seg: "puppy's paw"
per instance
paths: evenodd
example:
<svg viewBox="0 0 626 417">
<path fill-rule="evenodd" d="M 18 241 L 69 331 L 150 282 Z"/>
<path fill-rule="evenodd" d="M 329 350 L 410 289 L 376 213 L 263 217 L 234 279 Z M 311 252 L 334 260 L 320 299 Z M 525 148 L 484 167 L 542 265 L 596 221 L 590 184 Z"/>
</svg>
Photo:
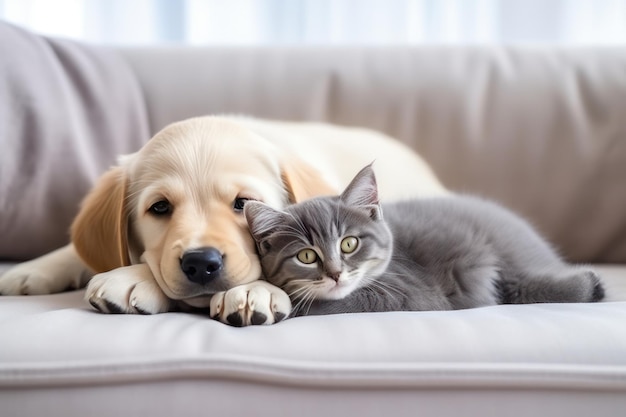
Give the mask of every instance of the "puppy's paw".
<svg viewBox="0 0 626 417">
<path fill-rule="evenodd" d="M 146 264 L 139 264 L 120 268 L 94 276 L 87 287 L 85 298 L 94 308 L 103 313 L 118 314 L 154 314 L 166 312 L 171 309 L 172 302 L 163 292 L 155 281 L 149 268 Z"/>
<path fill-rule="evenodd" d="M 91 277 L 92 273 L 75 257 L 66 255 L 67 250 L 62 249 L 36 259 L 16 265 L 0 276 L 0 295 L 40 295 L 57 293 L 74 289 L 82 288 Z"/>
<path fill-rule="evenodd" d="M 281 289 L 270 284 L 265 281 L 256 281 L 251 283 L 242 285 L 216 294 L 211 298 L 210 307 L 210 313 L 211 317 L 224 323 L 239 327 L 251 325 L 267 325 L 276 323 L 285 319 L 291 313 L 291 302 L 288 295 Z"/>
</svg>

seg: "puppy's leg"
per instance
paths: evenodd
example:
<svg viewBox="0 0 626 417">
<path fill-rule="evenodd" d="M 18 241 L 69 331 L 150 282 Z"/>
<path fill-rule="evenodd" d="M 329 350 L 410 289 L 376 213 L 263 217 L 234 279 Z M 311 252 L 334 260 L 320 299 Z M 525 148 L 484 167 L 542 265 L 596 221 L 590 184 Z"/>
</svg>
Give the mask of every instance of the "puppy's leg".
<svg viewBox="0 0 626 417">
<path fill-rule="evenodd" d="M 156 282 L 147 264 L 136 264 L 95 275 L 87 287 L 85 298 L 93 307 L 103 313 L 148 314 L 155 314 L 170 311 L 173 305 L 172 301 L 165 295 Z"/>
<path fill-rule="evenodd" d="M 70 244 L 33 260 L 16 265 L 0 277 L 0 295 L 36 295 L 57 293 L 72 289 L 83 288 L 94 273 L 81 261 L 72 244 Z"/>
<path fill-rule="evenodd" d="M 288 295 L 281 289 L 265 281 L 254 281 L 254 282 L 238 286 L 227 291 L 218 293 L 213 296 L 210 303 L 210 316 L 215 319 L 234 326 L 241 326 L 271 324 L 281 321 L 291 313 L 291 302 Z"/>
</svg>

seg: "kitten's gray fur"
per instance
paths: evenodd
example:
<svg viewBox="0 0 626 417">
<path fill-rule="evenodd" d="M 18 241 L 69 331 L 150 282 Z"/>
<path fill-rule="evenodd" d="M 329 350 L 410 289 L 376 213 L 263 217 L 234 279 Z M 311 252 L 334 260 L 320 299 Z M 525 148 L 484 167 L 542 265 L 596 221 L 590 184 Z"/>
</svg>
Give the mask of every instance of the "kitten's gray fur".
<svg viewBox="0 0 626 417">
<path fill-rule="evenodd" d="M 565 263 L 528 223 L 497 204 L 469 196 L 460 196 L 413 200 L 379 206 L 375 177 L 372 168 L 368 166 L 362 170 L 340 196 L 316 198 L 291 206 L 280 212 L 260 203 L 248 202 L 244 208 L 251 232 L 257 243 L 265 278 L 290 294 L 295 305 L 293 315 L 326 314 L 349 312 L 458 309 L 508 303 L 567 302 L 588 302 L 601 300 L 605 292 L 596 274 L 588 268 Z M 315 250 L 319 260 L 309 265 L 304 264 L 296 258 L 300 251 L 309 248 Z M 349 236 L 358 238 L 357 250 L 350 254 L 341 252 L 341 240 Z"/>
</svg>

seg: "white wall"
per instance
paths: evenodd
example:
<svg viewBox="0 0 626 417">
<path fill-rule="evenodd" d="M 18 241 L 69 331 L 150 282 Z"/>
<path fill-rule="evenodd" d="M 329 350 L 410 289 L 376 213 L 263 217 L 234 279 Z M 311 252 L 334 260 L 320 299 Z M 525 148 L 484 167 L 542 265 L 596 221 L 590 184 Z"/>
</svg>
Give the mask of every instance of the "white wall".
<svg viewBox="0 0 626 417">
<path fill-rule="evenodd" d="M 0 0 L 0 18 L 24 26 L 41 33 L 107 44 L 146 44 L 163 43 L 264 45 L 271 44 L 359 44 L 363 45 L 414 44 L 548 43 L 581 45 L 600 44 L 626 44 L 626 0 L 52 0 Z"/>
</svg>

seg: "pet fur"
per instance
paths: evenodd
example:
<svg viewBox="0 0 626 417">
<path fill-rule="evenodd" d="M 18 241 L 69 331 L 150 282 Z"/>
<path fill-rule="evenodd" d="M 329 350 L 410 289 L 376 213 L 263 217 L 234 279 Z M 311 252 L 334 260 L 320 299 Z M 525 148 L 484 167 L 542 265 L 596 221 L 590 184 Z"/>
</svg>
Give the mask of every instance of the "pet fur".
<svg viewBox="0 0 626 417">
<path fill-rule="evenodd" d="M 593 302 L 603 299 L 604 290 L 597 275 L 588 267 L 569 264 L 562 260 L 547 242 L 523 219 L 495 203 L 475 197 L 461 196 L 409 200 L 381 205 L 378 198 L 375 177 L 372 168 L 368 166 L 359 173 L 345 191 L 339 197 L 320 197 L 288 207 L 282 212 L 260 203 L 251 202 L 245 208 L 246 217 L 258 246 L 264 275 L 267 281 L 284 289 L 296 303 L 293 314 L 300 315 L 377 311 L 450 310 L 509 303 L 567 302 Z"/>
<path fill-rule="evenodd" d="M 253 312 L 246 300 L 261 272 L 255 245 L 240 209 L 242 199 L 261 201 L 278 209 L 314 196 L 335 194 L 349 182 L 353 167 L 377 160 L 385 197 L 390 199 L 424 195 L 447 195 L 446 190 L 421 158 L 396 141 L 376 132 L 319 124 L 273 122 L 247 118 L 206 116 L 174 123 L 157 134 L 137 153 L 121 157 L 118 164 L 103 175 L 85 199 L 72 226 L 72 244 L 42 257 L 16 266 L 0 278 L 0 294 L 47 294 L 88 285 L 86 299 L 99 311 L 113 313 L 157 313 L 172 310 L 181 301 L 191 306 L 207 307 L 213 294 L 239 288 L 231 297 L 221 297 L 212 314 L 225 321 L 235 308 L 248 312 L 244 325 L 250 321 Z M 216 248 L 223 260 L 218 279 L 199 283 L 190 281 L 181 267 L 181 259 L 187 252 L 204 247 Z M 288 299 L 283 292 L 264 283 L 259 286 L 262 300 L 277 299 L 284 301 L 263 311 L 271 322 L 272 308 L 287 309 Z M 171 209 L 167 215 L 155 215 L 153 205 L 168 204 Z M 409 181 L 410 175 L 420 181 Z"/>
</svg>

